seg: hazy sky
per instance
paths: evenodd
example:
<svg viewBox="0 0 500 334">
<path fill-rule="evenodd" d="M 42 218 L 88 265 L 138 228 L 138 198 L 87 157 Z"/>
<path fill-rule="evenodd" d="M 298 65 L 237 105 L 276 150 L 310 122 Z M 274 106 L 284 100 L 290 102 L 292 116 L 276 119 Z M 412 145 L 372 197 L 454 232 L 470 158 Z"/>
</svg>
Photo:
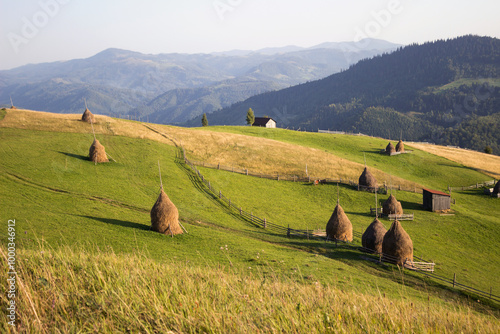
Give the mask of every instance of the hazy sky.
<svg viewBox="0 0 500 334">
<path fill-rule="evenodd" d="M 455 37 L 467 34 L 485 35 L 500 38 L 500 1 L 495 0 L 318 0 L 76 0 L 0 0 L 1 20 L 0 69 L 11 68 L 26 64 L 88 57 L 110 47 L 119 48 L 146 53 L 205 53 L 238 49 L 256 49 L 286 45 L 311 46 L 325 42 L 351 41 L 366 37 L 377 38 L 403 44 Z"/>
</svg>

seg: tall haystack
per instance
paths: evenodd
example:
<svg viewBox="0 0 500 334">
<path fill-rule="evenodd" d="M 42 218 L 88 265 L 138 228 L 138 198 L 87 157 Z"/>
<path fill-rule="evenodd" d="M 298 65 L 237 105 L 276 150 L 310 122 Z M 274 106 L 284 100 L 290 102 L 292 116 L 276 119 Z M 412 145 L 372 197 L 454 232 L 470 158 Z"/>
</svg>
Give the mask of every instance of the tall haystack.
<svg viewBox="0 0 500 334">
<path fill-rule="evenodd" d="M 178 211 L 176 207 L 172 202 L 164 191 L 162 186 L 160 194 L 156 202 L 152 208 L 150 212 L 151 222 L 151 230 L 164 234 L 169 235 L 175 235 L 183 233 L 178 221 L 179 215 Z"/>
<path fill-rule="evenodd" d="M 95 117 L 90 111 L 88 108 L 86 108 L 82 116 L 81 120 L 88 123 L 95 123 Z"/>
<path fill-rule="evenodd" d="M 376 217 L 373 222 L 369 225 L 365 231 L 362 236 L 362 245 L 363 247 L 374 251 L 375 253 L 380 254 L 382 253 L 382 245 L 383 239 L 387 231 L 383 224 Z"/>
<path fill-rule="evenodd" d="M 382 247 L 383 258 L 385 262 L 390 262 L 403 265 L 407 260 L 413 262 L 413 245 L 412 241 L 410 237 L 401 225 L 399 221 L 395 220 L 383 238 Z"/>
<path fill-rule="evenodd" d="M 327 224 L 326 229 L 326 234 L 329 239 L 347 241 L 352 241 L 353 237 L 352 229 L 353 231 L 352 225 L 350 221 L 342 208 L 338 202 Z"/>
<path fill-rule="evenodd" d="M 500 192 L 500 179 L 496 184 L 493 190 L 493 194 L 499 194 Z"/>
<path fill-rule="evenodd" d="M 400 202 L 396 200 L 395 196 L 391 194 L 387 200 L 383 203 L 383 214 L 387 215 L 391 214 L 395 214 L 399 215 L 403 214 L 403 210 L 402 206 Z"/>
<path fill-rule="evenodd" d="M 396 146 L 396 152 L 404 153 L 403 152 L 405 151 L 404 146 L 404 144 L 402 140 L 399 140 L 399 141 Z"/>
<path fill-rule="evenodd" d="M 89 150 L 89 156 L 90 160 L 96 163 L 98 163 L 109 162 L 104 146 L 96 139 L 95 139 Z"/>
<path fill-rule="evenodd" d="M 377 187 L 377 182 L 375 178 L 371 172 L 365 167 L 363 172 L 359 178 L 359 185 L 365 188 L 371 188 L 376 189 Z"/>
<path fill-rule="evenodd" d="M 389 155 L 395 154 L 396 150 L 393 144 L 391 143 L 393 142 L 389 142 L 389 143 L 386 147 L 385 153 Z"/>
</svg>

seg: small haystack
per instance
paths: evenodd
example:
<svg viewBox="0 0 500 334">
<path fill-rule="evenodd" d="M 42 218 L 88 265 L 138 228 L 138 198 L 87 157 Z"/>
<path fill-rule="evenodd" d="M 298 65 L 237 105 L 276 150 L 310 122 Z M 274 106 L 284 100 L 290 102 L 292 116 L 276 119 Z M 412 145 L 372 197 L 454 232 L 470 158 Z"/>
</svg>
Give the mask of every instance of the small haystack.
<svg viewBox="0 0 500 334">
<path fill-rule="evenodd" d="M 179 216 L 178 211 L 176 207 L 172 202 L 164 191 L 162 186 L 160 194 L 156 202 L 152 208 L 150 212 L 151 222 L 151 230 L 164 234 L 174 236 L 172 235 L 183 234 L 183 230 L 181 228 L 178 220 Z"/>
<path fill-rule="evenodd" d="M 88 108 L 86 108 L 82 116 L 81 120 L 88 123 L 95 123 L 95 117 L 90 111 Z"/>
<path fill-rule="evenodd" d="M 378 185 L 377 186 L 377 181 L 371 172 L 365 167 L 363 172 L 359 178 L 359 186 L 365 188 L 376 189 Z"/>
<path fill-rule="evenodd" d="M 391 194 L 387 200 L 383 203 L 383 214 L 387 215 L 391 214 L 395 214 L 399 215 L 403 214 L 403 210 L 402 206 L 400 202 L 396 200 L 396 198 Z"/>
<path fill-rule="evenodd" d="M 393 142 L 389 142 L 389 143 L 386 148 L 385 153 L 389 155 L 395 154 L 396 150 L 393 144 L 391 143 Z"/>
<path fill-rule="evenodd" d="M 500 179 L 496 184 L 494 188 L 493 189 L 492 196 L 500 198 Z"/>
<path fill-rule="evenodd" d="M 373 222 L 369 225 L 365 231 L 362 236 L 362 245 L 363 247 L 374 251 L 375 253 L 380 254 L 382 253 L 382 243 L 385 235 L 387 231 L 383 224 L 376 217 Z"/>
<path fill-rule="evenodd" d="M 89 150 L 89 156 L 90 160 L 96 163 L 98 163 L 109 162 L 104 146 L 96 139 L 94 139 L 94 141 Z"/>
<path fill-rule="evenodd" d="M 384 261 L 389 262 L 395 263 L 399 265 L 403 265 L 407 261 L 413 262 L 413 245 L 412 241 L 410 237 L 402 227 L 400 222 L 396 220 L 393 223 L 390 228 L 385 235 L 383 239 L 382 245 L 382 249 L 383 257 Z"/>
<path fill-rule="evenodd" d="M 326 232 L 327 238 L 334 240 L 352 241 L 353 237 L 352 229 L 353 231 L 352 225 L 339 203 L 338 202 L 327 224 L 326 228 Z"/>
<path fill-rule="evenodd" d="M 396 152 L 404 153 L 405 150 L 403 141 L 401 140 L 400 139 L 396 146 Z"/>
</svg>

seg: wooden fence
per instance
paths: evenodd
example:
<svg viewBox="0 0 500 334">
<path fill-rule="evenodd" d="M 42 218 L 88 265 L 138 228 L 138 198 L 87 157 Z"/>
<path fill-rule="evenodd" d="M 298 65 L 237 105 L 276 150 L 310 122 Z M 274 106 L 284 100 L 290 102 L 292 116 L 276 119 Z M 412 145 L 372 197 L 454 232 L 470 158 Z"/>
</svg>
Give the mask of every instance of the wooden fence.
<svg viewBox="0 0 500 334">
<path fill-rule="evenodd" d="M 359 190 L 374 192 L 376 188 L 368 188 L 358 184 L 358 183 L 353 180 L 341 179 L 335 179 L 313 176 L 278 174 L 280 173 L 272 174 L 267 174 L 255 172 L 245 168 L 208 163 L 206 162 L 193 160 L 189 162 L 195 166 L 215 169 L 261 178 L 280 181 L 303 182 L 313 182 L 316 184 L 335 184 L 337 183 L 350 186 Z M 422 193 L 422 189 L 415 187 L 411 188 L 400 185 L 389 185 L 385 182 L 381 187 L 377 188 L 377 192 L 383 194 L 387 194 L 389 190 L 396 190 L 417 193 Z"/>
<path fill-rule="evenodd" d="M 210 181 L 207 180 L 190 160 L 186 158 L 185 150 L 181 147 L 183 157 L 184 161 L 201 180 L 206 186 L 210 194 L 218 198 L 222 203 L 226 204 L 229 210 L 237 211 L 242 219 L 247 221 L 256 226 L 276 232 L 281 234 L 285 234 L 289 237 L 297 237 L 335 242 L 336 246 L 346 247 L 362 251 L 368 254 L 372 254 L 370 257 L 363 257 L 373 262 L 380 263 L 384 262 L 395 263 L 396 258 L 386 254 L 373 254 L 373 251 L 353 242 L 348 242 L 341 240 L 329 240 L 326 234 L 325 230 L 311 230 L 295 229 L 272 223 L 265 218 L 261 218 L 250 212 L 245 211 L 230 199 L 223 195 L 221 191 L 214 188 Z M 462 284 L 458 283 L 455 274 L 452 280 L 434 273 L 435 262 L 424 260 L 424 259 L 414 255 L 412 261 L 405 262 L 404 267 L 413 271 L 449 284 L 456 288 L 468 291 L 484 298 L 487 298 L 497 303 L 500 303 L 500 296 L 492 294 L 492 288 L 487 292 Z M 353 236 L 359 241 L 362 237 L 362 233 L 353 230 Z M 248 175 L 252 175 L 247 170 L 244 170 Z M 215 165 L 220 169 L 222 169 L 220 165 Z"/>
<path fill-rule="evenodd" d="M 448 191 L 461 191 L 471 189 L 476 189 L 488 186 L 493 186 L 496 184 L 497 180 L 493 179 L 493 180 L 486 181 L 479 183 L 473 184 L 475 185 L 456 187 L 448 187 Z"/>
</svg>

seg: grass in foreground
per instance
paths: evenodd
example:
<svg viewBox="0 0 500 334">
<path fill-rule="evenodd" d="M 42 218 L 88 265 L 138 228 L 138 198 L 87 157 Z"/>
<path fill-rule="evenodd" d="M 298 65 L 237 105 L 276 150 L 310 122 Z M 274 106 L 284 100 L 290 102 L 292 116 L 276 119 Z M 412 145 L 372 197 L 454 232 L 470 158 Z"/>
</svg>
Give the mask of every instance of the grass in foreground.
<svg viewBox="0 0 500 334">
<path fill-rule="evenodd" d="M 127 332 L 240 333 L 275 332 L 298 333 L 408 332 L 423 333 L 466 332 L 498 333 L 500 322 L 493 314 L 478 314 L 465 304 L 442 305 L 430 298 L 426 301 L 407 300 L 402 289 L 401 300 L 386 298 L 385 294 L 373 295 L 360 294 L 354 287 L 346 291 L 316 282 L 286 282 L 257 274 L 249 275 L 208 268 L 154 261 L 145 254 L 138 253 L 126 256 L 87 250 L 75 251 L 67 247 L 55 250 L 42 243 L 37 249 L 21 250 L 18 254 L 17 272 L 19 271 L 17 305 L 17 332 L 95 332 L 104 333 Z M 7 271 L 6 260 L 0 264 L 3 281 Z M 6 322 L 1 321 L 2 333 L 11 329 Z M 2 304 L 7 303 L 4 285 L 2 285 Z M 2 258 L 6 253 L 6 247 L 0 246 Z M 6 316 L 6 309 L 2 308 L 3 320 Z"/>
</svg>

